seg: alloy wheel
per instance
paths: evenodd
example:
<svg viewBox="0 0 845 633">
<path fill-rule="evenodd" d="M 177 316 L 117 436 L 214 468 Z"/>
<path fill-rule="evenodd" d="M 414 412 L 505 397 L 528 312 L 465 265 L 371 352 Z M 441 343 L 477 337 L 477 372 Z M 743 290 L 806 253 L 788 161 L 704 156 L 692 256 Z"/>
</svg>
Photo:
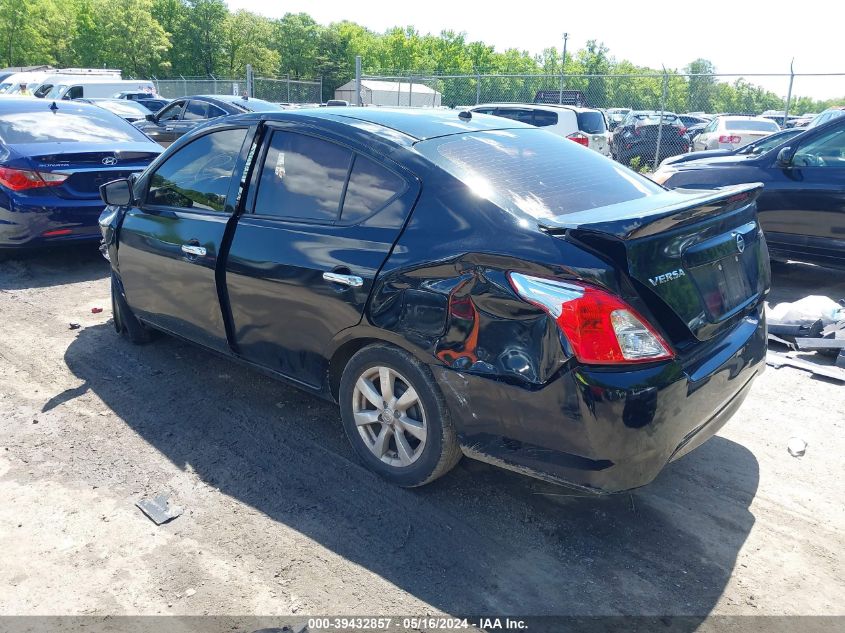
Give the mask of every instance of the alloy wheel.
<svg viewBox="0 0 845 633">
<path fill-rule="evenodd" d="M 366 369 L 357 380 L 353 391 L 352 404 L 356 427 L 367 448 L 382 462 L 395 467 L 407 467 L 417 462 L 425 447 L 428 430 L 424 408 L 417 392 L 408 380 L 394 369 L 384 366 L 376 366 Z"/>
</svg>

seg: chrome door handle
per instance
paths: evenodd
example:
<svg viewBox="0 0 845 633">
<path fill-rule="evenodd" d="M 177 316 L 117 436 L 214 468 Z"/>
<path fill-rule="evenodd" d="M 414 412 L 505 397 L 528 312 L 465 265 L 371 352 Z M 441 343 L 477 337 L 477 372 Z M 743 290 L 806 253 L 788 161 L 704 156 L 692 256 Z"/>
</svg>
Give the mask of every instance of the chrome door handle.
<svg viewBox="0 0 845 633">
<path fill-rule="evenodd" d="M 205 247 L 187 244 L 183 244 L 181 247 L 182 252 L 186 254 L 198 256 L 205 256 L 207 251 Z"/>
<path fill-rule="evenodd" d="M 167 132 L 171 132 L 175 129 L 171 126 L 167 126 L 166 128 L 165 126 L 165 131 Z"/>
<path fill-rule="evenodd" d="M 357 276 L 328 272 L 324 272 L 322 276 L 324 280 L 335 283 L 355 288 L 363 286 L 363 279 Z"/>
</svg>

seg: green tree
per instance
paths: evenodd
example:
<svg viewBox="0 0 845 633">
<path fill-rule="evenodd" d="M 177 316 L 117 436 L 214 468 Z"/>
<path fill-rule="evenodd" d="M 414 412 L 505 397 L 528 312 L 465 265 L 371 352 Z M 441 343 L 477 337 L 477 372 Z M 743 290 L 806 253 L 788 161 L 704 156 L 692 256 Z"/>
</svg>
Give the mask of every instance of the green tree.
<svg viewBox="0 0 845 633">
<path fill-rule="evenodd" d="M 240 10 L 227 16 L 223 28 L 223 48 L 225 59 L 224 72 L 231 77 L 245 75 L 247 64 L 251 64 L 255 73 L 273 75 L 278 69 L 280 58 L 279 53 L 273 49 L 273 23 L 265 17 L 244 10 Z"/>
<path fill-rule="evenodd" d="M 214 75 L 222 65 L 223 55 L 223 29 L 229 12 L 224 0 L 187 0 L 187 12 L 174 35 L 173 41 L 179 42 L 179 51 L 175 51 L 183 61 L 179 63 L 175 70 L 184 75 Z"/>
<path fill-rule="evenodd" d="M 289 74 L 296 77 L 307 77 L 313 74 L 318 54 L 317 46 L 320 40 L 321 27 L 307 13 L 300 13 L 296 14 L 288 13 L 277 23 L 275 37 L 275 46 L 279 53 L 281 60 L 279 70 L 280 74 Z"/>
<path fill-rule="evenodd" d="M 152 0 L 99 0 L 102 34 L 108 58 L 111 64 L 123 70 L 124 74 L 139 78 L 167 73 L 170 69 L 167 53 L 171 46 L 170 39 L 164 29 L 152 16 Z"/>
<path fill-rule="evenodd" d="M 715 87 L 718 79 L 714 76 L 716 69 L 712 62 L 701 57 L 689 63 L 683 71 L 690 76 L 688 82 L 688 96 L 685 106 L 687 111 L 695 111 L 712 112 L 714 107 Z"/>
</svg>

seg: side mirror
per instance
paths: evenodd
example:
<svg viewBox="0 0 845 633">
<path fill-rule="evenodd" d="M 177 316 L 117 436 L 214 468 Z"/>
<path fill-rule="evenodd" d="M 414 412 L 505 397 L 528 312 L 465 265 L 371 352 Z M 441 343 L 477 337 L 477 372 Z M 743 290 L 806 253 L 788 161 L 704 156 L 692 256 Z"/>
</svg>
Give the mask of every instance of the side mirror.
<svg viewBox="0 0 845 633">
<path fill-rule="evenodd" d="M 791 167 L 792 165 L 793 152 L 791 147 L 784 147 L 778 152 L 776 160 L 777 165 L 781 167 Z"/>
<path fill-rule="evenodd" d="M 151 122 L 156 122 L 156 118 L 155 114 L 151 113 L 145 115 L 145 120 Z"/>
<path fill-rule="evenodd" d="M 104 184 L 100 186 L 99 190 L 101 198 L 106 205 L 113 206 L 130 206 L 133 202 L 132 186 L 129 179 L 119 179 Z"/>
</svg>

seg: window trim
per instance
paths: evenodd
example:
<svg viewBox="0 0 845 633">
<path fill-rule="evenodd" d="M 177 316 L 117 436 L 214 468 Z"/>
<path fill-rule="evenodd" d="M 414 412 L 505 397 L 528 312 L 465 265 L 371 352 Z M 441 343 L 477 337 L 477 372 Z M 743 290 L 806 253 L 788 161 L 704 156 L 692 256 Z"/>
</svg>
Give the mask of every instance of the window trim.
<svg viewBox="0 0 845 633">
<path fill-rule="evenodd" d="M 282 121 L 265 121 L 262 145 L 253 163 L 252 173 L 248 183 L 249 191 L 243 206 L 242 215 L 264 220 L 283 222 L 289 224 L 307 226 L 334 226 L 349 227 L 359 225 L 383 210 L 407 193 L 411 188 L 408 177 L 386 164 L 384 160 L 360 150 L 347 143 L 327 135 L 321 134 L 321 130 L 304 130 L 288 125 L 278 125 Z M 351 157 L 343 186 L 335 220 L 323 220 L 271 214 L 256 213 L 255 209 L 260 182 L 273 136 L 277 132 L 286 132 L 316 139 L 336 145 L 350 151 Z M 375 163 L 398 177 L 403 183 L 403 189 L 395 194 L 383 204 L 369 214 L 351 222 L 344 222 L 342 215 L 349 183 L 354 166 L 359 155 Z"/>
<path fill-rule="evenodd" d="M 198 135 L 180 147 L 169 156 L 156 165 L 154 170 L 145 175 L 142 191 L 141 202 L 134 206 L 143 211 L 171 211 L 216 217 L 231 217 L 239 212 L 235 207 L 227 211 L 232 193 L 232 183 L 237 180 L 237 186 L 240 187 L 240 179 L 236 178 L 237 166 L 244 152 L 244 147 L 251 144 L 254 138 L 254 132 L 250 135 L 250 131 L 255 124 L 228 124 L 210 129 Z M 194 143 L 211 134 L 233 129 L 246 131 L 244 140 L 236 157 L 236 168 L 232 174 L 226 196 L 226 202 L 222 211 L 218 211 L 206 209 L 196 209 L 165 205 L 150 204 L 147 201 L 153 178 L 158 171 L 175 155 Z"/>
</svg>

